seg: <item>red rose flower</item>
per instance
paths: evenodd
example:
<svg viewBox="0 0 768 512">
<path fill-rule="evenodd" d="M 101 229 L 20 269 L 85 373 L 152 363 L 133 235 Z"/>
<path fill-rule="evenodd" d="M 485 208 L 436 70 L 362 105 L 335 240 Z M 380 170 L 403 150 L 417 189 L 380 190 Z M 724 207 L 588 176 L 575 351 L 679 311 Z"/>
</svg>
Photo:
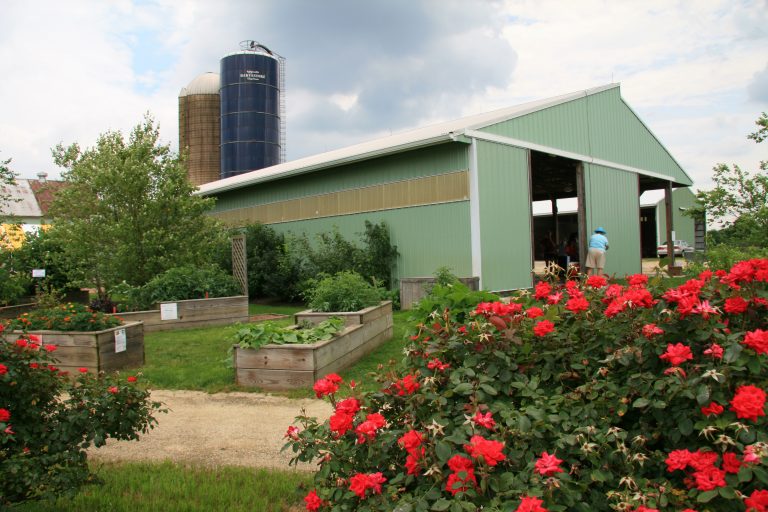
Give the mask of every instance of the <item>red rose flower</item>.
<svg viewBox="0 0 768 512">
<path fill-rule="evenodd" d="M 52 344 L 46 344 L 45 346 L 44 344 L 44 349 L 48 352 L 53 352 L 57 350 L 57 346 Z"/>
<path fill-rule="evenodd" d="M 108 392 L 112 394 L 116 394 L 118 393 L 118 389 L 116 386 L 112 386 L 108 388 Z"/>
<path fill-rule="evenodd" d="M 555 293 L 551 294 L 547 297 L 547 303 L 551 305 L 558 304 L 562 298 L 564 293 L 560 292 Z"/>
<path fill-rule="evenodd" d="M 88 369 L 84 367 L 80 367 L 79 369 L 78 367 L 78 371 L 81 373 L 87 373 L 88 371 Z"/>
<path fill-rule="evenodd" d="M 535 336 L 540 337 L 546 336 L 548 334 L 554 331 L 555 327 L 554 323 L 548 320 L 542 320 L 537 323 L 533 328 L 533 332 Z"/>
<path fill-rule="evenodd" d="M 474 466 L 471 460 L 461 455 L 454 455 L 447 463 L 449 467 L 453 472 L 448 478 L 445 489 L 455 496 L 458 492 L 465 492 L 469 489 L 467 483 L 471 482 L 475 486 L 478 484 L 474 472 Z"/>
<path fill-rule="evenodd" d="M 657 335 L 665 333 L 663 332 L 665 331 L 660 328 L 654 323 L 651 323 L 644 325 L 642 329 L 642 333 L 646 338 L 650 339 Z"/>
<path fill-rule="evenodd" d="M 674 345 L 668 343 L 666 352 L 660 356 L 660 359 L 667 361 L 673 366 L 677 366 L 687 360 L 693 359 L 693 355 L 689 347 L 684 345 L 681 342 Z"/>
<path fill-rule="evenodd" d="M 595 288 L 601 288 L 606 286 L 608 282 L 604 276 L 600 275 L 592 275 L 587 278 L 586 285 Z"/>
<path fill-rule="evenodd" d="M 691 461 L 692 453 L 686 449 L 684 450 L 674 450 L 668 455 L 665 461 L 668 473 L 677 470 L 685 470 Z"/>
<path fill-rule="evenodd" d="M 367 416 L 365 420 L 356 427 L 355 432 L 358 436 L 358 443 L 360 444 L 375 439 L 377 431 L 385 425 L 386 421 L 382 415 L 378 413 L 372 413 Z"/>
<path fill-rule="evenodd" d="M 633 274 L 635 275 L 628 276 L 627 280 L 629 285 L 634 287 L 645 286 L 648 282 L 648 276 L 643 274 Z"/>
<path fill-rule="evenodd" d="M 331 416 L 329 420 L 330 430 L 340 435 L 345 434 L 348 430 L 352 429 L 353 425 L 354 415 L 341 412 L 337 412 Z"/>
<path fill-rule="evenodd" d="M 571 312 L 576 313 L 588 310 L 589 306 L 589 302 L 585 298 L 581 297 L 575 297 L 568 300 L 565 307 Z"/>
<path fill-rule="evenodd" d="M 713 401 L 707 406 L 701 408 L 701 412 L 706 416 L 712 415 L 717 416 L 721 414 L 724 410 L 724 407 Z"/>
<path fill-rule="evenodd" d="M 317 398 L 322 398 L 323 396 L 330 395 L 336 392 L 339 388 L 338 384 L 327 378 L 321 378 L 314 383 L 313 389 L 315 392 Z"/>
<path fill-rule="evenodd" d="M 544 451 L 536 462 L 535 465 L 535 470 L 540 474 L 544 476 L 551 476 L 557 473 L 565 471 L 559 466 L 563 461 L 555 456 L 554 454 L 551 455 Z"/>
<path fill-rule="evenodd" d="M 360 409 L 360 405 L 358 400 L 352 397 L 343 400 L 337 403 L 336 406 L 335 412 L 347 414 L 352 415 L 356 414 Z"/>
<path fill-rule="evenodd" d="M 410 395 L 414 393 L 420 388 L 420 384 L 414 375 L 408 374 L 400 380 L 394 383 L 393 385 L 399 396 Z"/>
<path fill-rule="evenodd" d="M 336 384 L 339 384 L 343 382 L 343 380 L 339 375 L 334 373 L 327 374 L 324 378 Z"/>
<path fill-rule="evenodd" d="M 714 359 L 722 359 L 724 352 L 722 347 L 716 343 L 712 343 L 709 348 L 704 351 L 704 355 L 710 356 Z"/>
<path fill-rule="evenodd" d="M 6 365 L 2 364 L 0 364 L 0 375 L 5 375 L 8 371 L 8 369 Z"/>
<path fill-rule="evenodd" d="M 475 435 L 470 439 L 470 443 L 464 447 L 468 454 L 476 459 L 482 458 L 486 464 L 493 467 L 506 458 L 502 452 L 505 443 L 492 440 L 488 440 L 479 435 Z"/>
<path fill-rule="evenodd" d="M 765 416 L 764 408 L 766 397 L 765 391 L 752 385 L 744 385 L 737 388 L 734 397 L 731 401 L 731 410 L 735 412 L 738 418 L 751 420 L 757 422 L 759 416 Z"/>
<path fill-rule="evenodd" d="M 530 497 L 526 496 L 521 499 L 521 503 L 515 510 L 515 512 L 548 512 L 548 510 L 542 507 L 543 500 L 534 497 Z"/>
<path fill-rule="evenodd" d="M 725 475 L 725 471 L 719 469 L 713 466 L 701 470 L 695 471 L 693 475 L 696 488 L 701 491 L 709 491 L 717 488 L 726 486 Z"/>
<path fill-rule="evenodd" d="M 131 383 L 135 383 L 137 381 L 137 377 L 135 376 L 131 376 L 127 377 L 127 382 Z"/>
<path fill-rule="evenodd" d="M 381 494 L 381 485 L 386 482 L 386 478 L 384 478 L 381 472 L 371 474 L 357 473 L 350 478 L 350 490 L 356 494 L 359 498 L 363 499 L 365 497 L 367 489 L 371 489 L 373 494 Z"/>
<path fill-rule="evenodd" d="M 535 287 L 534 296 L 536 300 L 541 300 L 545 298 L 550 295 L 552 290 L 551 286 L 548 282 L 544 281 L 539 281 Z"/>
<path fill-rule="evenodd" d="M 437 358 L 433 358 L 427 365 L 428 369 L 434 370 L 443 371 L 449 368 L 450 368 L 451 365 L 447 363 L 444 363 Z"/>
<path fill-rule="evenodd" d="M 768 331 L 764 331 L 759 328 L 754 331 L 747 332 L 742 343 L 753 349 L 753 350 L 759 354 L 768 354 Z"/>
<path fill-rule="evenodd" d="M 532 319 L 540 317 L 544 315 L 544 313 L 542 309 L 534 306 L 535 307 L 528 308 L 525 313 L 527 317 Z"/>
<path fill-rule="evenodd" d="M 0 422 L 4 423 L 8 422 L 11 416 L 10 411 L 4 408 L 0 408 Z"/>
<path fill-rule="evenodd" d="M 746 512 L 768 512 L 768 490 L 754 490 L 750 496 L 744 502 L 746 508 Z"/>
<path fill-rule="evenodd" d="M 472 416 L 472 421 L 476 424 L 484 427 L 492 430 L 495 426 L 495 422 L 492 417 L 492 413 L 490 411 L 484 415 L 478 410 L 473 418 Z"/>
<path fill-rule="evenodd" d="M 412 465 L 419 460 L 425 451 L 421 446 L 423 442 L 424 438 L 421 432 L 414 430 L 410 430 L 401 436 L 398 440 L 398 444 L 405 449 L 408 454 L 413 457 Z M 408 464 L 408 459 L 407 457 L 406 464 Z"/>
<path fill-rule="evenodd" d="M 319 497 L 314 489 L 308 493 L 308 494 L 304 499 L 306 506 L 306 510 L 310 512 L 315 512 L 320 509 L 323 504 L 323 502 Z"/>
<path fill-rule="evenodd" d="M 726 473 L 737 474 L 739 471 L 742 464 L 738 457 L 735 453 L 730 452 L 726 452 L 723 456 L 722 468 Z"/>
<path fill-rule="evenodd" d="M 740 314 L 745 312 L 748 308 L 749 302 L 740 296 L 736 296 L 734 297 L 730 297 L 725 300 L 724 310 L 730 314 Z"/>
<path fill-rule="evenodd" d="M 298 440 L 299 438 L 298 433 L 299 435 L 299 429 L 297 426 L 291 425 L 287 428 L 286 434 L 285 432 L 284 438 L 288 438 L 294 440 Z"/>
<path fill-rule="evenodd" d="M 408 475 L 419 476 L 421 468 L 419 462 L 426 452 L 425 448 L 422 447 L 421 449 L 407 455 L 405 465 Z"/>
</svg>

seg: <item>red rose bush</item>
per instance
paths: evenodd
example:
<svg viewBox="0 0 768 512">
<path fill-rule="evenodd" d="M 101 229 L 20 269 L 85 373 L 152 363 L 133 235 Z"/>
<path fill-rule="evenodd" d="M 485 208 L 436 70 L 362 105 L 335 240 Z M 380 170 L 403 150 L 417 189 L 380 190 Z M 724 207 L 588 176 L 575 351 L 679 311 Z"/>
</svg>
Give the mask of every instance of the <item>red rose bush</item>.
<svg viewBox="0 0 768 512">
<path fill-rule="evenodd" d="M 378 375 L 381 391 L 362 395 L 333 374 L 314 388 L 319 396 L 331 401 L 335 410 L 327 423 L 301 415 L 286 436 L 295 461 L 318 461 L 315 486 L 306 497 L 307 510 L 488 511 L 628 511 L 723 512 L 768 510 L 768 442 L 766 412 L 768 332 L 768 259 L 739 262 L 728 271 L 706 272 L 678 286 L 664 289 L 665 280 L 636 274 L 618 282 L 603 278 L 539 283 L 531 293 L 521 293 L 504 302 L 487 298 L 470 305 L 473 295 L 437 288 L 419 311 L 402 366 Z"/>
<path fill-rule="evenodd" d="M 25 335 L 12 342 L 0 342 L 0 476 L 0 509 L 13 504 L 34 500 L 51 499 L 63 494 L 71 494 L 91 479 L 85 451 L 89 446 L 103 446 L 107 439 L 137 439 L 140 433 L 148 431 L 156 422 L 152 414 L 162 407 L 159 403 L 150 401 L 149 392 L 136 386 L 137 377 L 96 375 L 80 370 L 73 376 L 69 376 L 55 365 L 56 345 L 42 344 L 38 335 Z"/>
</svg>

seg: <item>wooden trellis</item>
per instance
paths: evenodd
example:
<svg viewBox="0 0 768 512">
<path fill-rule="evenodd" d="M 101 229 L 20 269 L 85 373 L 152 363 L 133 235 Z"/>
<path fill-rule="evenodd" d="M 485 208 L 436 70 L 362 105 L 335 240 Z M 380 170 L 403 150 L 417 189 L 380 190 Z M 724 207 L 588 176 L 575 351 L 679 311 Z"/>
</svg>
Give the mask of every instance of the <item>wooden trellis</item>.
<svg viewBox="0 0 768 512">
<path fill-rule="evenodd" d="M 233 273 L 234 278 L 240 283 L 243 295 L 248 295 L 247 257 L 246 248 L 246 242 L 245 235 L 236 235 L 231 238 L 232 261 Z"/>
</svg>

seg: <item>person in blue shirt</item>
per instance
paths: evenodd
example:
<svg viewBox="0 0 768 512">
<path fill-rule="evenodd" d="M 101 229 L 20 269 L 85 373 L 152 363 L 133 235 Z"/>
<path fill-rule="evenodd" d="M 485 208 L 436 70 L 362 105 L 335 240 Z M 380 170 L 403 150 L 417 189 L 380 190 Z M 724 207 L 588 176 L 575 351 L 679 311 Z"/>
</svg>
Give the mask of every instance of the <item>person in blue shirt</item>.
<svg viewBox="0 0 768 512">
<path fill-rule="evenodd" d="M 605 254 L 609 247 L 609 242 L 606 236 L 607 233 L 603 227 L 598 227 L 590 238 L 588 246 L 588 252 L 585 264 L 588 274 L 592 275 L 596 274 L 600 276 L 603 272 L 606 258 Z"/>
</svg>

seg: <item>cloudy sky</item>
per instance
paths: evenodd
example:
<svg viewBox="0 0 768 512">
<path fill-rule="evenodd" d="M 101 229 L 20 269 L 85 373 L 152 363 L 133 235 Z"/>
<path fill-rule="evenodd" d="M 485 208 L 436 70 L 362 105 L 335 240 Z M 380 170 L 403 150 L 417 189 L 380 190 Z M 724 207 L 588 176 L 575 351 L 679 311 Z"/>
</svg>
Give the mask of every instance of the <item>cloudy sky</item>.
<svg viewBox="0 0 768 512">
<path fill-rule="evenodd" d="M 474 0 L 70 0 L 3 0 L 0 27 L 0 160 L 12 158 L 11 168 L 24 178 L 45 170 L 53 178 L 61 172 L 52 162 L 50 148 L 61 142 L 92 146 L 98 134 L 110 130 L 128 131 L 149 111 L 160 123 L 163 140 L 178 148 L 178 92 L 201 72 L 218 71 L 219 59 L 247 39 L 257 40 L 287 58 L 287 156 L 294 159 L 427 124 L 619 81 L 623 96 L 689 173 L 698 188 L 707 188 L 712 166 L 718 162 L 735 163 L 754 171 L 767 148 L 746 139 L 760 112 L 768 110 L 768 0 L 579 0 L 490 1 Z"/>
</svg>

